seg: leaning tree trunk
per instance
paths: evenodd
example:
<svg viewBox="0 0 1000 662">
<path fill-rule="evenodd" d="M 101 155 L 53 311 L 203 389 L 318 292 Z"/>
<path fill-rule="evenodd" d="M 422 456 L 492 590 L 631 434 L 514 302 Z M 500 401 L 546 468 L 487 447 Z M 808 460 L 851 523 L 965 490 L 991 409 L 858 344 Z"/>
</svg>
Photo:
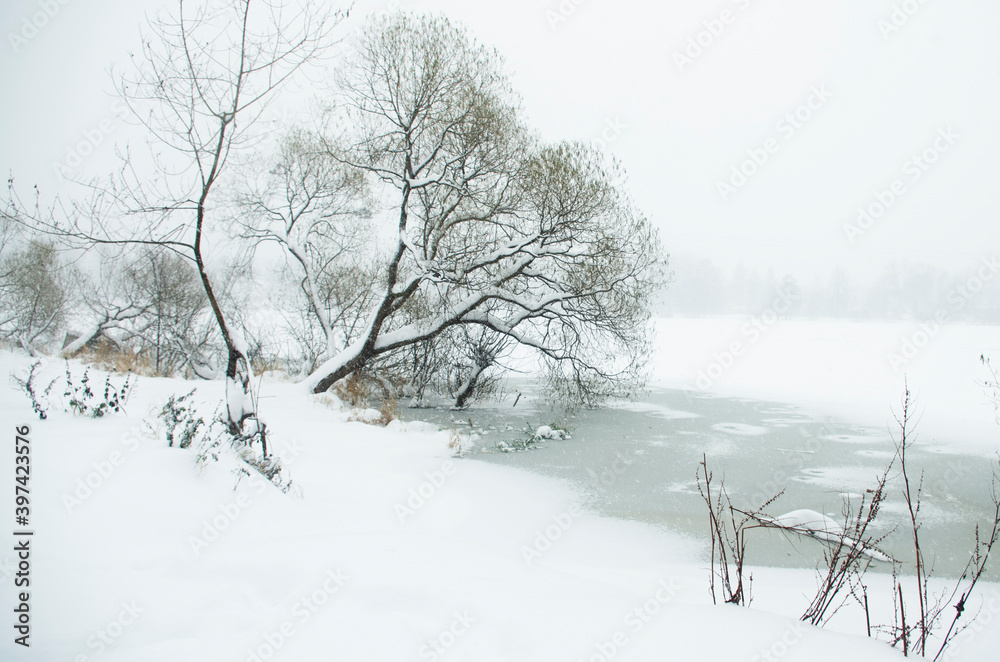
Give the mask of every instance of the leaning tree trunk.
<svg viewBox="0 0 1000 662">
<path fill-rule="evenodd" d="M 81 350 L 91 341 L 100 334 L 104 327 L 104 323 L 96 323 L 84 330 L 81 334 L 64 345 L 64 346 L 59 352 L 59 357 L 64 358 L 69 358 Z"/>
<path fill-rule="evenodd" d="M 375 346 L 383 327 L 390 315 L 394 312 L 417 290 L 420 280 L 415 280 L 400 293 L 395 290 L 398 281 L 400 264 L 407 249 L 405 242 L 400 238 L 394 255 L 386 267 L 386 277 L 385 294 L 369 320 L 365 337 L 354 346 L 346 348 L 339 356 L 332 359 L 319 368 L 321 375 L 314 374 L 308 381 L 314 393 L 323 393 L 335 383 L 369 364 L 377 355 Z M 401 238 L 406 232 L 408 213 L 407 208 L 411 190 L 409 182 L 404 181 L 400 206 L 398 230 Z M 406 172 L 410 171 L 408 155 Z"/>
<path fill-rule="evenodd" d="M 482 374 L 488 366 L 475 363 L 469 376 L 463 385 L 459 387 L 458 391 L 456 395 L 455 408 L 460 409 L 464 409 L 468 403 L 468 399 L 474 394 L 475 389 Z"/>
</svg>

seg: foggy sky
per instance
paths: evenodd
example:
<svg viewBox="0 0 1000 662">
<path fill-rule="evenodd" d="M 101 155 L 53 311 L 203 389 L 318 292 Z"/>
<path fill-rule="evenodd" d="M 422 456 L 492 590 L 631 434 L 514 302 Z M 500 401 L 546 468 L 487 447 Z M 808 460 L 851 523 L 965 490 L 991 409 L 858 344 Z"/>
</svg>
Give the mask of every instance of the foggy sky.
<svg viewBox="0 0 1000 662">
<path fill-rule="evenodd" d="M 478 3 L 454 0 L 400 0 L 358 3 L 342 29 L 348 35 L 368 12 L 398 7 L 416 11 L 443 11 L 505 55 L 530 122 L 547 138 L 599 141 L 624 162 L 638 206 L 660 227 L 668 251 L 703 255 L 723 265 L 740 263 L 805 276 L 840 265 L 865 278 L 890 260 L 907 259 L 970 272 L 1000 245 L 1000 224 L 996 221 L 1000 102 L 1000 6 L 994 0 L 936 1 L 845 0 L 821 3 L 792 0 L 639 1 L 563 0 Z M 80 173 L 105 171 L 113 164 L 108 147 L 131 133 L 114 107 L 108 68 L 114 61 L 126 65 L 145 11 L 161 6 L 160 0 L 6 0 L 0 10 L 3 41 L 0 45 L 0 167 L 14 175 L 22 192 L 37 183 L 45 195 L 62 190 L 55 165 Z M 88 141 L 102 144 L 76 168 L 69 168 L 75 148 Z M 859 223 L 858 207 L 884 212 Z"/>
</svg>

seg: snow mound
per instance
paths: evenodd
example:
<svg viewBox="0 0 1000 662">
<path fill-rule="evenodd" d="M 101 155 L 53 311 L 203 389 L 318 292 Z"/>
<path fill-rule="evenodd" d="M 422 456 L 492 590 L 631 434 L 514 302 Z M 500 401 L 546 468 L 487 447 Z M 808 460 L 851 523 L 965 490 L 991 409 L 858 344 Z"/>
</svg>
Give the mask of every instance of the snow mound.
<svg viewBox="0 0 1000 662">
<path fill-rule="evenodd" d="M 437 424 L 421 421 L 412 421 L 404 423 L 403 427 L 404 432 L 417 433 L 430 434 L 439 432 L 441 428 Z"/>
<path fill-rule="evenodd" d="M 804 535 L 825 542 L 837 544 L 841 542 L 850 549 L 860 546 L 862 554 L 876 561 L 889 562 L 893 561 L 890 557 L 872 546 L 863 542 L 860 543 L 847 535 L 842 525 L 831 518 L 814 510 L 806 509 L 799 509 L 773 518 L 759 514 L 753 518 L 764 525 Z"/>
<path fill-rule="evenodd" d="M 834 541 L 844 534 L 843 527 L 833 519 L 816 511 L 808 509 L 799 509 L 774 518 L 774 522 L 781 527 L 799 529 L 803 531 L 830 541 Z"/>
<path fill-rule="evenodd" d="M 362 410 L 357 410 L 353 412 L 352 417 L 361 422 L 372 424 L 376 423 L 382 419 L 382 413 L 378 410 L 371 408 L 367 408 Z"/>
<path fill-rule="evenodd" d="M 565 430 L 545 425 L 543 425 L 536 430 L 534 436 L 538 439 L 553 439 L 562 440 L 571 438 L 570 434 Z"/>
</svg>

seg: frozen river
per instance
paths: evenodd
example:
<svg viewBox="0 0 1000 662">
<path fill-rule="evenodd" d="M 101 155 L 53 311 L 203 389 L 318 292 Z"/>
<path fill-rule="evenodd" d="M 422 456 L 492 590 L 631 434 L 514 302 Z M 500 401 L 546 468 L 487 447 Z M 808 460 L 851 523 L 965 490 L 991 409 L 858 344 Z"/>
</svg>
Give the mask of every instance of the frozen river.
<svg viewBox="0 0 1000 662">
<path fill-rule="evenodd" d="M 653 389 L 643 401 L 561 415 L 523 397 L 513 409 L 510 402 L 461 412 L 439 409 L 405 410 L 404 418 L 428 420 L 445 427 L 481 435 L 468 457 L 565 479 L 578 488 L 589 508 L 604 515 L 647 522 L 707 542 L 707 512 L 694 476 L 704 452 L 716 484 L 723 478 L 735 507 L 754 508 L 782 489 L 785 494 L 767 510 L 772 516 L 799 509 L 813 509 L 841 521 L 845 495 L 855 498 L 874 483 L 894 455 L 893 430 L 863 427 L 839 420 L 811 416 L 795 406 L 744 399 L 725 398 L 668 389 Z M 973 546 L 973 525 L 991 523 L 990 474 L 997 460 L 941 452 L 941 445 L 921 447 L 918 428 L 917 444 L 907 453 L 911 481 L 924 471 L 921 540 L 925 556 L 933 561 L 935 577 L 959 576 Z M 755 565 L 813 567 L 822 559 L 823 547 L 819 542 L 758 528 L 748 535 L 748 561 Z M 908 529 L 904 526 L 906 511 L 898 478 L 892 481 L 876 524 L 875 535 L 889 534 L 882 548 L 904 562 L 913 558 Z M 499 452 L 498 447 L 520 446 L 538 426 L 558 424 L 569 428 L 571 439 L 543 441 L 522 452 Z M 987 576 L 1000 579 L 995 559 Z"/>
</svg>

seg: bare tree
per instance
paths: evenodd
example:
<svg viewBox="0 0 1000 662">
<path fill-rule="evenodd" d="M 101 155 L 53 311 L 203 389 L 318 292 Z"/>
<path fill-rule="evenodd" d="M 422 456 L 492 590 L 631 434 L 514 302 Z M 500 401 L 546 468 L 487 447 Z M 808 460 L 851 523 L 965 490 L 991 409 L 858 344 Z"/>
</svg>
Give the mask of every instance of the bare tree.
<svg viewBox="0 0 1000 662">
<path fill-rule="evenodd" d="M 115 324 L 125 338 L 139 343 L 141 350 L 151 353 L 155 374 L 190 374 L 205 378 L 214 376 L 214 371 L 210 366 L 210 358 L 217 348 L 219 339 L 205 293 L 196 270 L 187 261 L 167 250 L 146 250 L 139 259 L 128 265 L 123 276 L 126 290 L 134 293 L 132 297 L 142 309 L 142 313 L 134 318 L 131 324 Z"/>
<path fill-rule="evenodd" d="M 374 295 L 371 261 L 376 251 L 370 228 L 366 183 L 361 172 L 330 158 L 316 138 L 302 130 L 290 132 L 282 141 L 276 165 L 266 174 L 251 178 L 240 198 L 241 213 L 237 225 L 237 233 L 256 247 L 271 242 L 278 244 L 289 258 L 287 269 L 297 279 L 305 304 L 305 313 L 318 327 L 324 343 L 318 352 L 313 346 L 309 324 L 294 326 L 312 370 L 318 360 L 331 358 L 353 340 Z"/>
<path fill-rule="evenodd" d="M 485 326 L 473 327 L 461 326 L 457 328 L 458 337 L 454 341 L 458 358 L 453 364 L 448 376 L 449 390 L 455 399 L 454 406 L 459 409 L 465 408 L 470 402 L 496 393 L 501 387 L 501 377 L 497 374 L 495 369 L 508 354 L 515 343 L 510 336 L 497 332 Z"/>
<path fill-rule="evenodd" d="M 39 241 L 31 241 L 14 251 L 6 251 L 0 262 L 0 301 L 3 311 L 0 315 L 0 336 L 18 345 L 33 356 L 37 355 L 41 344 L 52 340 L 66 313 L 68 291 L 71 287 L 72 274 L 68 266 L 61 264 L 52 244 Z"/>
<path fill-rule="evenodd" d="M 148 311 L 152 303 L 130 275 L 124 260 L 111 258 L 107 259 L 102 256 L 97 274 L 81 273 L 82 284 L 78 305 L 70 312 L 68 325 L 75 325 L 76 337 L 71 339 L 67 333 L 67 341 L 58 354 L 63 357 L 69 357 L 77 353 L 102 334 L 107 334 L 110 330 L 134 324 Z"/>
<path fill-rule="evenodd" d="M 556 374 L 589 394 L 604 386 L 604 393 L 637 383 L 648 348 L 648 298 L 660 277 L 662 261 L 657 235 L 620 190 L 617 166 L 583 144 L 539 145 L 524 128 L 498 54 L 475 43 L 465 31 L 440 18 L 396 14 L 374 22 L 359 41 L 354 60 L 339 81 L 340 97 L 352 132 L 329 146 L 330 155 L 387 186 L 399 214 L 390 254 L 378 283 L 379 291 L 357 339 L 318 368 L 305 383 L 317 393 L 393 351 L 432 339 L 454 326 L 483 327 L 532 348 L 557 368 Z M 430 303 L 430 315 L 405 321 L 403 308 L 418 293 Z"/>
<path fill-rule="evenodd" d="M 258 144 L 262 133 L 257 124 L 280 89 L 303 65 L 320 58 L 339 15 L 309 2 L 303 8 L 282 0 L 234 0 L 198 5 L 179 0 L 173 12 L 162 11 L 151 21 L 133 72 L 117 78 L 118 91 L 150 141 L 151 174 L 126 152 L 121 171 L 107 182 L 91 182 L 93 196 L 86 205 L 79 205 L 65 222 L 49 217 L 32 218 L 35 230 L 51 232 L 84 245 L 147 245 L 171 250 L 193 262 L 227 353 L 227 411 L 231 433 L 248 436 L 262 431 L 257 422 L 246 343 L 227 317 L 209 260 L 209 244 L 230 215 L 219 205 L 230 166 L 240 153 Z M 22 217 L 28 214 L 12 201 L 5 214 Z"/>
</svg>

